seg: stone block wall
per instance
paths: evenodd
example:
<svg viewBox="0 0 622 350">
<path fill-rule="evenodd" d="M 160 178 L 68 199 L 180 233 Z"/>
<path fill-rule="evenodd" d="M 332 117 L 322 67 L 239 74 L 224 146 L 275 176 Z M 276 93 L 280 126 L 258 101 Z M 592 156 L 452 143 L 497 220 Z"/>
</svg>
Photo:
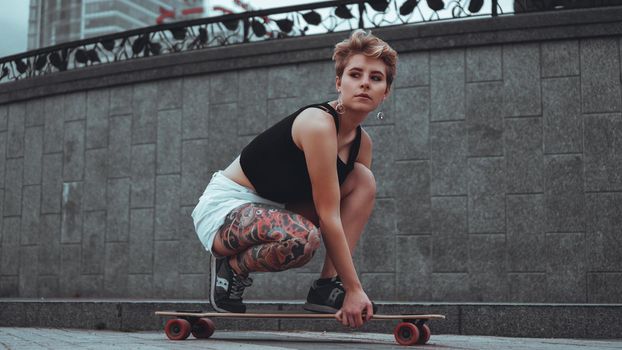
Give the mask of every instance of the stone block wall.
<svg viewBox="0 0 622 350">
<path fill-rule="evenodd" d="M 377 220 L 388 217 L 395 207 L 397 216 L 394 231 L 396 251 L 394 274 L 362 274 L 370 283 L 395 284 L 397 290 L 386 291 L 381 297 L 421 300 L 544 302 L 620 302 L 618 288 L 622 287 L 620 231 L 622 212 L 617 194 L 622 147 L 617 141 L 622 126 L 620 80 L 619 38 L 610 38 L 502 45 L 412 54 L 400 61 L 429 68 L 426 80 L 412 86 L 396 85 L 394 126 L 372 126 L 371 133 L 380 137 L 390 155 L 386 167 L 391 167 L 386 196 L 386 211 L 376 209 Z M 407 145 L 408 156 L 397 150 Z M 381 128 L 393 129 L 382 133 Z"/>
<path fill-rule="evenodd" d="M 419 44 L 417 36 L 392 29 L 377 32 L 400 51 L 398 74 L 390 97 L 381 108 L 387 116 L 382 122 L 370 116 L 364 126 L 374 141 L 374 171 L 378 184 L 376 207 L 355 255 L 356 265 L 368 294 L 375 300 L 493 302 L 622 303 L 622 153 L 621 34 L 597 23 L 601 31 L 585 38 L 551 33 L 534 27 L 532 40 L 516 40 L 501 27 L 488 30 L 499 36 L 486 42 L 436 43 Z M 10 83 L 0 88 L 0 160 L 0 297 L 33 297 L 207 298 L 209 287 L 209 259 L 195 235 L 190 214 L 212 173 L 226 166 L 255 135 L 304 104 L 336 98 L 330 47 L 347 34 L 328 35 L 318 50 L 279 63 L 279 54 L 307 39 L 293 39 L 272 50 L 273 65 L 218 69 L 146 79 L 139 74 L 124 83 L 101 83 L 95 70 L 87 72 L 77 88 L 65 87 L 53 93 L 34 93 L 37 80 L 24 87 L 25 95 L 9 95 Z M 295 271 L 256 275 L 247 299 L 305 299 L 309 285 L 320 269 L 323 251 L 308 265 Z M 196 62 L 183 61 L 199 52 L 187 55 L 149 60 L 196 68 Z M 442 24 L 460 35 L 473 24 Z M 572 24 L 575 19 L 604 10 L 582 10 L 567 19 Z M 140 63 L 110 64 L 107 70 Z"/>
</svg>

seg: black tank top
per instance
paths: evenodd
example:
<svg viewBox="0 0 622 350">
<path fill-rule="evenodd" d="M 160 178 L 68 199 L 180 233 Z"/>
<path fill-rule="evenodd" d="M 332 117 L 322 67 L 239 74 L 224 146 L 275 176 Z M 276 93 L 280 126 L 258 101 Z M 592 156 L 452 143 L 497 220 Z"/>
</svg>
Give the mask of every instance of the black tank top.
<svg viewBox="0 0 622 350">
<path fill-rule="evenodd" d="M 241 168 L 259 195 L 273 201 L 283 203 L 312 200 L 312 194 L 311 183 L 305 159 L 304 152 L 297 147 L 292 138 L 292 126 L 295 119 L 303 110 L 312 107 L 319 108 L 329 113 L 333 116 L 337 131 L 339 131 L 339 116 L 330 104 L 326 103 L 314 104 L 303 107 L 260 134 L 247 145 L 241 152 L 240 159 Z M 352 170 L 359 151 L 361 136 L 361 127 L 358 125 L 355 138 L 351 146 L 347 163 L 345 163 L 337 156 L 337 171 L 340 187 Z"/>
</svg>

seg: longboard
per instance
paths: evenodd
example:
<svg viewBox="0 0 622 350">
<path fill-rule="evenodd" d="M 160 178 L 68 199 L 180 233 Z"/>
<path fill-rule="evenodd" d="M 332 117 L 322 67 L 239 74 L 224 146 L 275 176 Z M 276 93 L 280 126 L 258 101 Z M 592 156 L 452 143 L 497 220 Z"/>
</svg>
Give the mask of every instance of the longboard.
<svg viewBox="0 0 622 350">
<path fill-rule="evenodd" d="M 226 313 L 191 311 L 156 311 L 155 314 L 159 316 L 175 317 L 168 320 L 164 329 L 168 338 L 172 340 L 185 340 L 191 333 L 195 338 L 202 339 L 206 339 L 212 336 L 216 328 L 214 323 L 211 318 L 259 319 L 265 318 L 282 319 L 335 319 L 335 314 L 303 313 Z M 375 314 L 371 320 L 402 320 L 394 329 L 394 334 L 396 342 L 402 345 L 426 344 L 429 340 L 432 332 L 426 322 L 430 320 L 440 320 L 445 319 L 445 315 L 433 314 L 409 315 L 397 315 Z"/>
</svg>

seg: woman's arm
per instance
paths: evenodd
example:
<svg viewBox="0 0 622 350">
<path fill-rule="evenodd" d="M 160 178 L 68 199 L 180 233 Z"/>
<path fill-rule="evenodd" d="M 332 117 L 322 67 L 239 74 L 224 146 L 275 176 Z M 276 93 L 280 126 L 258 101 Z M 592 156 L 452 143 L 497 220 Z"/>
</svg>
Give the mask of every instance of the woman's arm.
<svg viewBox="0 0 622 350">
<path fill-rule="evenodd" d="M 340 211 L 340 190 L 336 167 L 337 151 L 337 141 L 335 124 L 332 117 L 318 110 L 310 109 L 300 114 L 295 122 L 293 130 L 294 138 L 298 142 L 304 153 L 311 182 L 314 205 L 319 218 L 323 236 L 325 240 L 327 251 L 337 270 L 346 290 L 354 288 L 361 288 L 352 260 L 341 222 Z"/>
<path fill-rule="evenodd" d="M 328 254 L 342 280 L 347 296 L 342 309 L 342 323 L 357 327 L 362 325 L 361 313 L 364 311 L 371 315 L 371 303 L 364 293 L 359 279 L 357 275 L 341 221 L 340 210 L 340 190 L 336 167 L 337 151 L 337 141 L 335 124 L 331 116 L 315 109 L 309 109 L 299 115 L 293 126 L 293 134 L 294 140 L 302 149 L 305 154 L 306 161 L 312 187 L 314 204 L 320 221 L 320 226 Z"/>
</svg>

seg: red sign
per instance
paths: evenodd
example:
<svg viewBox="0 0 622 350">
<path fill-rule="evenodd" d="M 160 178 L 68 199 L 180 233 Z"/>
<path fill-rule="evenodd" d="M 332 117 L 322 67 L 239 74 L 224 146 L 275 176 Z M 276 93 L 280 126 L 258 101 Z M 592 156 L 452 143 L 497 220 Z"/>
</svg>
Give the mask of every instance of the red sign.
<svg viewBox="0 0 622 350">
<path fill-rule="evenodd" d="M 158 24 L 162 24 L 167 19 L 175 20 L 177 17 L 177 10 L 175 9 L 170 10 L 160 7 L 159 10 L 161 15 L 157 17 L 156 22 Z M 204 6 L 198 6 L 196 7 L 186 8 L 181 10 L 179 13 L 179 17 L 181 20 L 185 16 L 196 14 L 200 14 L 204 13 Z"/>
</svg>

